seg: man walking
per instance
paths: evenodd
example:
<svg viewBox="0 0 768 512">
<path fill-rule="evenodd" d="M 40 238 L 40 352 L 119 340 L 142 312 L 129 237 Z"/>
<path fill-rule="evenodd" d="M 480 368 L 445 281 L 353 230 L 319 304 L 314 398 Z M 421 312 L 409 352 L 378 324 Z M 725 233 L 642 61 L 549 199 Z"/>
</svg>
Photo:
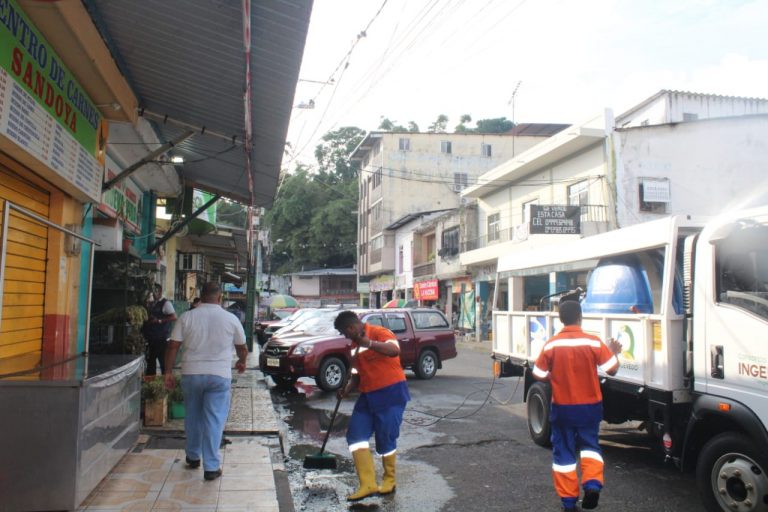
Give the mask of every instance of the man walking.
<svg viewBox="0 0 768 512">
<path fill-rule="evenodd" d="M 205 480 L 214 480 L 222 474 L 219 449 L 230 404 L 232 350 L 234 345 L 238 358 L 235 366 L 239 373 L 244 372 L 248 353 L 243 326 L 234 316 L 220 306 L 221 290 L 218 284 L 210 282 L 203 286 L 200 303 L 195 309 L 184 313 L 174 327 L 165 362 L 168 372 L 165 376 L 166 387 L 172 388 L 175 382 L 171 372 L 179 348 L 183 346 L 181 364 L 182 384 L 185 406 L 186 462 L 190 469 L 198 468 L 202 457 Z"/>
<path fill-rule="evenodd" d="M 581 329 L 582 313 L 580 304 L 575 301 L 567 301 L 560 304 L 559 317 L 564 327 L 559 333 L 546 342 L 533 368 L 533 376 L 538 380 L 550 382 L 552 387 L 552 400 L 550 412 L 551 436 L 553 447 L 553 477 L 555 489 L 560 497 L 564 511 L 578 511 L 577 502 L 580 495 L 576 461 L 580 459 L 582 485 L 585 493 L 582 502 L 582 509 L 593 509 L 597 507 L 603 483 L 603 461 L 598 440 L 599 428 L 602 417 L 602 397 L 597 370 L 601 369 L 611 376 L 618 372 L 619 362 L 615 355 L 622 347 L 616 340 L 610 340 L 610 348 L 595 336 L 586 333 Z"/>
<path fill-rule="evenodd" d="M 347 501 L 356 501 L 378 494 L 388 494 L 394 492 L 396 487 L 395 469 L 396 463 L 396 445 L 405 407 L 410 398 L 405 376 L 399 358 L 400 348 L 395 335 L 386 328 L 362 322 L 353 311 L 343 311 L 336 317 L 334 327 L 351 341 L 356 351 L 353 363 L 352 376 L 345 388 L 339 391 L 339 399 L 358 387 L 361 393 L 355 404 L 346 436 L 359 480 L 359 489 L 347 497 Z M 381 486 L 377 486 L 373 457 L 369 448 L 370 435 L 375 435 L 376 451 L 382 458 L 384 472 Z"/>
<path fill-rule="evenodd" d="M 170 301 L 163 296 L 162 288 L 159 284 L 155 284 L 153 294 L 155 300 L 149 308 L 148 313 L 149 313 L 147 322 L 143 325 L 143 334 L 147 341 L 147 352 L 146 356 L 147 362 L 146 370 L 145 374 L 149 376 L 156 375 L 157 362 L 159 359 L 162 374 L 166 374 L 165 357 L 167 342 L 170 333 L 171 323 L 177 319 L 174 308 Z"/>
</svg>

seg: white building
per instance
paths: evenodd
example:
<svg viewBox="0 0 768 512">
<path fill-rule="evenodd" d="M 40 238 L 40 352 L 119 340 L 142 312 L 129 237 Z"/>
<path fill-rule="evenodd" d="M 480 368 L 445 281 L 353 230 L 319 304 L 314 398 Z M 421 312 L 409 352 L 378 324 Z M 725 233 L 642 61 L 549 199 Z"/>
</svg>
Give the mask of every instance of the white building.
<svg viewBox="0 0 768 512">
<path fill-rule="evenodd" d="M 361 284 L 367 281 L 371 295 L 371 305 L 380 305 L 391 298 L 395 286 L 394 273 L 397 254 L 395 247 L 395 232 L 384 229 L 404 216 L 421 212 L 460 207 L 459 193 L 466 187 L 475 183 L 480 175 L 540 142 L 566 125 L 519 125 L 508 134 L 380 132 L 370 132 L 354 151 L 351 158 L 361 162 L 358 228 L 358 268 Z"/>
<path fill-rule="evenodd" d="M 461 196 L 477 202 L 477 214 L 466 217 L 465 222 L 477 229 L 477 237 L 462 239 L 461 262 L 471 269 L 479 298 L 477 318 L 486 318 L 495 279 L 495 263 L 500 255 L 543 245 L 556 245 L 568 238 L 577 238 L 678 213 L 701 215 L 716 214 L 749 196 L 766 192 L 768 183 L 764 168 L 768 158 L 768 100 L 661 91 L 613 121 L 610 109 L 583 123 L 574 125 L 481 176 L 479 184 L 465 189 Z M 558 214 L 575 211 L 573 234 L 532 234 L 531 227 L 544 223 L 532 219 L 531 212 L 544 206 L 562 206 Z M 531 283 L 526 292 L 526 305 L 534 307 L 541 296 L 584 284 L 585 276 L 560 272 L 550 276 L 549 282 Z M 496 293 L 506 293 L 503 282 Z"/>
</svg>

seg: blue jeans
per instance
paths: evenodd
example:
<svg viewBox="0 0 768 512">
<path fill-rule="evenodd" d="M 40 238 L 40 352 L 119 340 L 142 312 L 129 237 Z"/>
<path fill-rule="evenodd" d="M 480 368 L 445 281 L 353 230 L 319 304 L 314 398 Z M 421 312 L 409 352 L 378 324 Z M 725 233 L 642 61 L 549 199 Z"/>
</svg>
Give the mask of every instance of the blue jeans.
<svg viewBox="0 0 768 512">
<path fill-rule="evenodd" d="M 185 409 L 186 456 L 192 460 L 200 460 L 202 455 L 204 471 L 215 471 L 221 468 L 221 462 L 219 450 L 230 405 L 231 393 L 231 379 L 210 375 L 182 375 L 182 388 L 184 397 Z"/>
</svg>

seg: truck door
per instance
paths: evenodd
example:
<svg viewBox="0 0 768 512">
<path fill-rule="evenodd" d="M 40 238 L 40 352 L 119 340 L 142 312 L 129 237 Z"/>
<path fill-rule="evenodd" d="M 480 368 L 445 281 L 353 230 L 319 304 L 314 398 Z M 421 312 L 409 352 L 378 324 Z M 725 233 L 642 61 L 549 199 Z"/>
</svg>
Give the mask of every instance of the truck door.
<svg viewBox="0 0 768 512">
<path fill-rule="evenodd" d="M 386 325 L 396 336 L 400 345 L 400 358 L 403 365 L 410 365 L 414 361 L 415 355 L 416 340 L 408 326 L 408 322 L 403 313 L 386 313 Z"/>
<path fill-rule="evenodd" d="M 754 222 L 741 221 L 723 230 L 714 243 L 701 247 L 698 253 L 714 259 L 714 282 L 706 287 L 712 300 L 701 300 L 708 305 L 704 326 L 700 323 L 695 324 L 695 336 L 703 335 L 707 338 L 703 353 L 697 355 L 697 368 L 705 370 L 696 377 L 706 380 L 706 391 L 710 394 L 727 397 L 745 404 L 765 422 L 768 417 L 768 401 L 765 396 L 768 389 L 768 347 L 766 337 L 768 330 L 768 226 Z M 706 277 L 706 272 L 700 272 L 696 279 Z M 699 310 L 694 302 L 695 312 Z"/>
</svg>

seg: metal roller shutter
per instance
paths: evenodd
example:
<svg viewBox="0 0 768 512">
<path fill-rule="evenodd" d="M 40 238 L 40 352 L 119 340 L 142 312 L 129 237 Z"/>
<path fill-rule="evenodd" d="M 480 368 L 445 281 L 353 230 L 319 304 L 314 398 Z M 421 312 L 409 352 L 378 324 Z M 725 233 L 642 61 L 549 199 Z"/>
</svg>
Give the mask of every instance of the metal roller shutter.
<svg viewBox="0 0 768 512">
<path fill-rule="evenodd" d="M 3 293 L 2 323 L 0 323 L 0 359 L 23 355 L 34 357 L 34 353 L 40 354 L 42 343 L 47 251 L 48 245 L 48 228 L 12 210 L 9 219 L 5 275 Z M 2 225 L 5 202 L 9 201 L 48 219 L 50 197 L 48 192 L 28 182 L 9 169 L 0 165 L 0 229 Z"/>
</svg>

